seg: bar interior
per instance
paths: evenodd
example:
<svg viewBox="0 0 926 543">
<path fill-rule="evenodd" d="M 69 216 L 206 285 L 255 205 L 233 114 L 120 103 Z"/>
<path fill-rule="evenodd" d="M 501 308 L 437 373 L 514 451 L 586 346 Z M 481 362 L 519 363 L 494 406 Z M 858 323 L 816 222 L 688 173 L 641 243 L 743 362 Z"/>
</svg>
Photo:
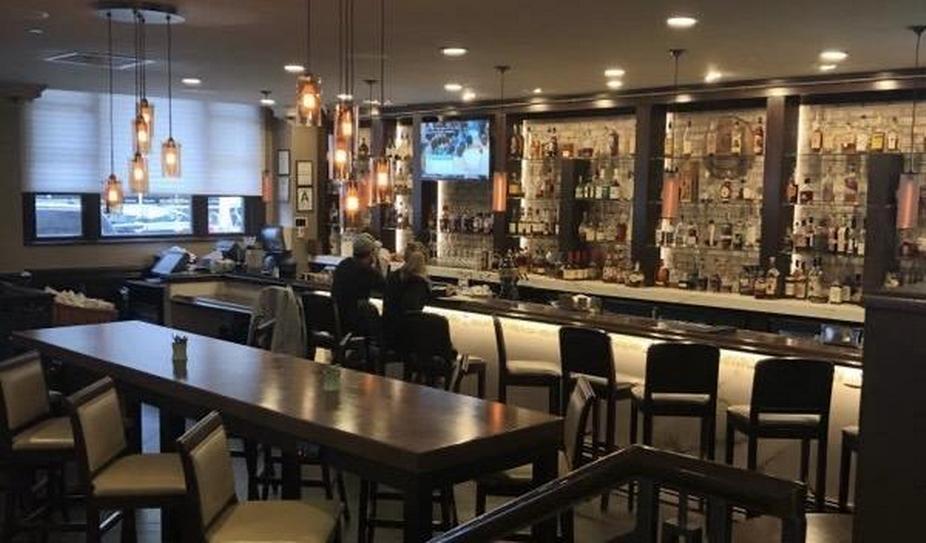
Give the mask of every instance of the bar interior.
<svg viewBox="0 0 926 543">
<path fill-rule="evenodd" d="M 854 542 L 923 540 L 919 515 L 926 502 L 926 364 L 926 93 L 921 51 L 926 5 L 911 1 L 846 6 L 831 0 L 804 7 L 767 4 L 556 2 L 451 5 L 411 0 L 224 0 L 220 2 L 11 0 L 0 12 L 0 181 L 8 196 L 0 200 L 0 437 L 3 474 L 0 541 L 417 541 Z"/>
</svg>

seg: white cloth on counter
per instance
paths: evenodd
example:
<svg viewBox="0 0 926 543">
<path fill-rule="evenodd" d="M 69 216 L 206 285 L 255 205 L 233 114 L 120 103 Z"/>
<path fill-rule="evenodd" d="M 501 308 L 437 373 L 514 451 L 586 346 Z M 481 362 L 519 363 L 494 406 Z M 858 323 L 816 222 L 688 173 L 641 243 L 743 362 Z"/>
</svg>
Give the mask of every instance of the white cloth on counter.
<svg viewBox="0 0 926 543">
<path fill-rule="evenodd" d="M 90 309 L 109 310 L 114 310 L 116 306 L 112 303 L 104 300 L 88 297 L 83 294 L 69 290 L 58 291 L 50 287 L 46 286 L 44 291 L 48 293 L 53 294 L 55 298 L 55 302 L 64 305 Z"/>
<path fill-rule="evenodd" d="M 305 325 L 301 301 L 290 287 L 271 286 L 261 289 L 257 300 L 252 309 L 252 315 L 248 333 L 248 343 L 252 345 L 257 328 L 260 323 L 271 319 L 275 320 L 271 342 L 271 351 L 305 358 L 307 345 Z"/>
</svg>

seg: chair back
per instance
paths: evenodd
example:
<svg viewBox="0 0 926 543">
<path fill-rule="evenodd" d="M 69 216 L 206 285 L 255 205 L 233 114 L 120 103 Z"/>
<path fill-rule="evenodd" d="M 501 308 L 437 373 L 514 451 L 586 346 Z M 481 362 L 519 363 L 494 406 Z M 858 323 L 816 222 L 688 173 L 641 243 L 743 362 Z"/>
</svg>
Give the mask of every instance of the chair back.
<svg viewBox="0 0 926 543">
<path fill-rule="evenodd" d="M 410 311 L 402 319 L 403 341 L 407 350 L 407 359 L 413 374 L 417 377 L 419 382 L 433 386 L 440 382 L 452 381 L 452 374 L 457 354 L 453 347 L 450 332 L 449 321 L 441 315 L 419 311 Z"/>
<path fill-rule="evenodd" d="M 234 486 L 234 474 L 228 447 L 227 436 L 218 413 L 213 411 L 192 427 L 177 441 L 192 511 L 198 522 L 198 526 L 204 534 L 219 515 L 228 507 L 237 502 L 237 497 Z"/>
<path fill-rule="evenodd" d="M 325 335 L 329 335 L 333 343 L 332 345 L 318 344 L 319 347 L 331 348 L 339 342 L 342 335 L 337 305 L 333 297 L 314 292 L 307 292 L 302 295 L 302 303 L 309 340 L 314 344 Z"/>
<path fill-rule="evenodd" d="M 594 403 L 595 395 L 589 381 L 584 377 L 579 376 L 567 403 L 564 421 L 564 451 L 571 471 L 582 465 L 582 445 L 585 437 L 589 414 Z"/>
<path fill-rule="evenodd" d="M 750 416 L 757 419 L 760 413 L 786 413 L 819 415 L 825 420 L 829 415 L 834 367 L 829 361 L 788 358 L 770 358 L 761 360 L 755 365 L 751 402 Z"/>
<path fill-rule="evenodd" d="M 79 469 L 85 480 L 85 484 L 89 485 L 95 475 L 125 452 L 127 445 L 119 397 L 112 379 L 106 377 L 86 387 L 67 398 L 66 405 L 70 415 Z"/>
<path fill-rule="evenodd" d="M 44 373 L 40 357 L 37 352 L 29 352 L 3 361 L 0 365 L 0 436 L 3 445 L 8 451 L 12 445 L 12 437 L 20 430 L 50 415 L 50 406 Z"/>
<path fill-rule="evenodd" d="M 256 316 L 252 318 L 252 326 L 248 341 L 250 346 L 266 350 L 271 349 L 276 319 Z"/>
<path fill-rule="evenodd" d="M 498 369 L 500 375 L 504 375 L 507 374 L 507 348 L 505 340 L 503 326 L 501 320 L 496 314 L 492 316 L 497 349 Z"/>
<path fill-rule="evenodd" d="M 720 352 L 718 348 L 710 345 L 694 343 L 667 342 L 652 344 L 647 351 L 645 377 L 645 399 L 650 400 L 653 393 L 701 394 L 708 395 L 715 404 L 717 394 Z"/>
<path fill-rule="evenodd" d="M 616 378 L 616 371 L 610 338 L 606 332 L 591 328 L 571 326 L 563 326 L 559 332 L 560 354 L 564 382 L 568 383 L 567 378 L 574 374 L 580 374 L 607 379 L 608 388 L 613 388 Z"/>
</svg>

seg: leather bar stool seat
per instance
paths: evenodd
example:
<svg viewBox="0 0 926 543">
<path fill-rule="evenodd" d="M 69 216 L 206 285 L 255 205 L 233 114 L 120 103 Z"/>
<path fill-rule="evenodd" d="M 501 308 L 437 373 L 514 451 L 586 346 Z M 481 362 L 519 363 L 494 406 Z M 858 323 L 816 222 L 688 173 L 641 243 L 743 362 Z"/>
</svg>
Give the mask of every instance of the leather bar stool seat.
<svg viewBox="0 0 926 543">
<path fill-rule="evenodd" d="M 653 404 L 662 408 L 683 407 L 693 407 L 706 406 L 711 400 L 710 395 L 706 394 L 670 393 L 653 393 L 651 399 Z M 638 385 L 631 390 L 633 399 L 638 402 L 642 402 L 644 398 L 644 386 Z"/>
<path fill-rule="evenodd" d="M 758 422 L 761 427 L 769 429 L 782 428 L 780 429 L 799 428 L 815 428 L 820 424 L 821 416 L 816 414 L 796 413 L 768 413 L 764 412 L 759 414 L 758 418 Z M 728 418 L 733 419 L 734 425 L 748 425 L 750 420 L 751 410 L 750 405 L 733 405 L 728 408 Z"/>
<path fill-rule="evenodd" d="M 95 476 L 92 482 L 94 495 L 110 497 L 127 496 L 146 496 L 179 495 L 185 493 L 186 489 L 181 462 L 177 454 L 133 454 L 117 459 Z"/>
<path fill-rule="evenodd" d="M 498 400 L 503 403 L 507 403 L 508 387 L 514 386 L 538 388 L 546 388 L 548 393 L 549 412 L 554 414 L 560 411 L 561 395 L 562 367 L 554 361 L 527 359 L 509 359 L 502 321 L 498 316 L 493 315 L 493 322 L 496 341 L 498 368 Z"/>
<path fill-rule="evenodd" d="M 226 435 L 218 413 L 212 412 L 187 431 L 178 441 L 186 484 L 190 491 L 187 499 L 191 516 L 190 524 L 197 532 L 195 540 L 213 543 L 272 542 L 325 543 L 340 541 L 338 517 L 339 506 L 334 502 L 319 504 L 297 501 L 257 501 L 239 502 L 235 493 L 234 478 Z"/>
<path fill-rule="evenodd" d="M 14 435 L 12 441 L 12 450 L 17 452 L 36 451 L 60 451 L 69 453 L 73 451 L 74 441 L 70 420 L 66 417 L 51 417 L 28 427 Z"/>
</svg>

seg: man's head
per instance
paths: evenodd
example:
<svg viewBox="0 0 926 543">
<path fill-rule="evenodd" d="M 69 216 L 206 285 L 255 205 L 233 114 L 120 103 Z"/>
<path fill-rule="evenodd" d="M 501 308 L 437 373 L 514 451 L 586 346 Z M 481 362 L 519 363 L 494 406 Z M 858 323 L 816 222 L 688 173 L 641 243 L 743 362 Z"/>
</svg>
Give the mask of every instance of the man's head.
<svg viewBox="0 0 926 543">
<path fill-rule="evenodd" d="M 354 238 L 353 245 L 353 258 L 358 261 L 365 264 L 370 265 L 372 264 L 375 252 L 377 248 L 375 239 L 369 234 L 363 233 Z"/>
</svg>

